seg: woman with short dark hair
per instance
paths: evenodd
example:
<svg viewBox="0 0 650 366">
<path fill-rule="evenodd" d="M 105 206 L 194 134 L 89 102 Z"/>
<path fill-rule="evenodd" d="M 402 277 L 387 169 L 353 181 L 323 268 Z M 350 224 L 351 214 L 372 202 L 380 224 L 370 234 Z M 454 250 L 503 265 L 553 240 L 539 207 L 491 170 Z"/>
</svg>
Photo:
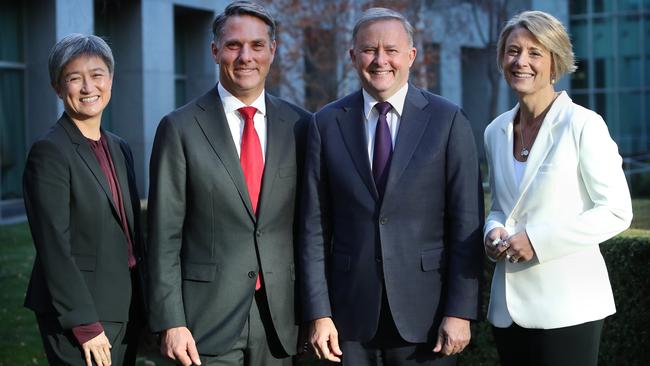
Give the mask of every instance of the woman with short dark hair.
<svg viewBox="0 0 650 366">
<path fill-rule="evenodd" d="M 49 59 L 51 85 L 63 103 L 65 112 L 45 135 L 31 146 L 24 174 L 24 198 L 30 227 L 37 255 L 24 304 L 35 312 L 49 364 L 84 365 L 134 365 L 142 315 L 140 246 L 139 221 L 140 210 L 131 151 L 124 140 L 101 128 L 101 116 L 111 97 L 114 63 L 111 49 L 101 38 L 92 35 L 72 34 L 62 39 L 52 48 Z"/>
</svg>

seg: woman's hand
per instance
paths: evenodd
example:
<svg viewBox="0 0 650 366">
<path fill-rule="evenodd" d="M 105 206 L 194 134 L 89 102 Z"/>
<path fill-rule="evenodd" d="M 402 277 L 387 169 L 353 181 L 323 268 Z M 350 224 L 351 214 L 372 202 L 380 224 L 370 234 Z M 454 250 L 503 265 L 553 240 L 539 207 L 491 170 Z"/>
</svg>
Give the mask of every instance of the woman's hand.
<svg viewBox="0 0 650 366">
<path fill-rule="evenodd" d="M 107 366 L 111 365 L 111 359 L 110 350 L 111 346 L 109 341 L 104 332 L 82 344 L 83 349 L 87 366 L 91 366 L 93 365 L 92 361 L 94 361 L 97 366 Z"/>
<path fill-rule="evenodd" d="M 531 243 L 525 229 L 507 238 L 506 244 L 507 242 L 506 258 L 512 263 L 521 262 L 525 262 L 530 260 L 534 257 L 535 253 Z"/>
<path fill-rule="evenodd" d="M 486 237 L 484 244 L 486 254 L 493 260 L 496 261 L 500 260 L 505 254 L 503 253 L 509 248 L 503 244 L 507 240 L 509 235 L 505 229 L 501 227 L 498 227 L 491 230 Z"/>
</svg>

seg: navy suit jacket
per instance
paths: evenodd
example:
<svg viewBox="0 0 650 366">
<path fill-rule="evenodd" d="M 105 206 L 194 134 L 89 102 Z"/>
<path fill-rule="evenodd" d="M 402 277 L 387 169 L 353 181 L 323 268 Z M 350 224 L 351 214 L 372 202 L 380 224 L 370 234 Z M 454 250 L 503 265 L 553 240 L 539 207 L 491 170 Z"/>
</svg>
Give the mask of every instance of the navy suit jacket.
<svg viewBox="0 0 650 366">
<path fill-rule="evenodd" d="M 315 115 L 309 129 L 305 167 L 306 174 L 302 202 L 300 262 L 303 309 L 303 321 L 332 316 L 341 340 L 368 341 L 376 334 L 384 289 L 399 333 L 406 341 L 417 343 L 433 341 L 442 315 L 476 319 L 479 307 L 479 284 L 483 254 L 482 245 L 483 203 L 476 149 L 468 120 L 459 107 L 441 97 L 409 85 L 383 199 L 379 197 L 372 175 L 367 149 L 362 92 L 358 91 L 326 106 Z"/>
</svg>

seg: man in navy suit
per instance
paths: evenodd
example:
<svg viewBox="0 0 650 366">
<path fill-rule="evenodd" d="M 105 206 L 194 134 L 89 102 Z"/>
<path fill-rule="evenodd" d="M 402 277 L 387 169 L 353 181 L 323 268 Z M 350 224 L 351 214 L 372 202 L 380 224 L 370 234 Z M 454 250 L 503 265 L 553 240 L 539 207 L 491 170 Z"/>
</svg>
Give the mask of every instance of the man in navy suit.
<svg viewBox="0 0 650 366">
<path fill-rule="evenodd" d="M 350 57 L 358 73 L 363 89 L 330 104 L 316 114 L 309 128 L 302 205 L 300 255 L 303 320 L 310 322 L 310 343 L 319 358 L 356 366 L 373 365 L 451 365 L 470 340 L 470 320 L 477 317 L 479 306 L 479 281 L 482 268 L 481 234 L 483 211 L 477 155 L 469 122 L 459 107 L 444 99 L 408 84 L 409 70 L 416 56 L 411 25 L 401 14 L 383 7 L 365 11 L 354 27 Z"/>
</svg>

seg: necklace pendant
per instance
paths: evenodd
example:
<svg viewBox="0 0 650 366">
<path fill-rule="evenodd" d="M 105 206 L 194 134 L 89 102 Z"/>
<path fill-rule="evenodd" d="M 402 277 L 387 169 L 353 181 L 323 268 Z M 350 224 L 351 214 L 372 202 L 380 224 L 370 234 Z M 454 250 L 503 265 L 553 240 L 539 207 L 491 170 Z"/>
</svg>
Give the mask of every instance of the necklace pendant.
<svg viewBox="0 0 650 366">
<path fill-rule="evenodd" d="M 529 155 L 529 151 L 526 147 L 522 147 L 522 148 L 520 152 L 520 156 L 525 157 L 527 157 Z"/>
</svg>

